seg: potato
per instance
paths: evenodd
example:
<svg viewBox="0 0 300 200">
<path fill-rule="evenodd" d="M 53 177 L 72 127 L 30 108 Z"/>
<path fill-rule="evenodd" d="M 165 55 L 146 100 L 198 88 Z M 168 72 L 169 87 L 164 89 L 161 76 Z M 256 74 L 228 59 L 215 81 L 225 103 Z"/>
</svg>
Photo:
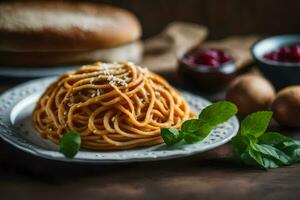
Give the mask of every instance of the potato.
<svg viewBox="0 0 300 200">
<path fill-rule="evenodd" d="M 236 104 L 238 108 L 238 113 L 241 117 L 257 111 L 264 110 L 268 110 L 271 104 L 275 97 L 275 90 L 269 81 L 257 75 L 242 75 L 233 80 L 229 86 L 227 90 L 226 99 Z"/>
<path fill-rule="evenodd" d="M 284 125 L 292 127 L 300 127 L 300 86 L 289 86 L 279 91 L 271 107 L 271 108 L 274 113 L 274 117 L 276 121 L 282 125 Z"/>
</svg>

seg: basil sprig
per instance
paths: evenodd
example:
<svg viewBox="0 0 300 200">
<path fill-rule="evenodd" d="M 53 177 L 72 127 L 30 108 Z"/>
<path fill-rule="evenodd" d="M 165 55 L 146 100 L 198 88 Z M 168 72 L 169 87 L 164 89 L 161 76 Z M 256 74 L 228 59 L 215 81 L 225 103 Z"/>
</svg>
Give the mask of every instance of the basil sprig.
<svg viewBox="0 0 300 200">
<path fill-rule="evenodd" d="M 265 132 L 268 126 L 272 116 L 272 112 L 264 111 L 260 112 L 257 112 L 249 115 L 241 122 L 240 135 L 234 138 L 232 142 L 235 152 L 240 161 L 245 164 L 254 166 L 266 169 L 275 168 L 282 167 L 280 166 L 290 165 L 300 161 L 300 141 L 298 141 L 275 132 Z"/>
<path fill-rule="evenodd" d="M 208 136 L 212 129 L 228 120 L 237 113 L 237 107 L 233 103 L 226 101 L 221 101 L 210 105 L 203 109 L 201 113 L 199 114 L 198 119 L 193 119 L 185 121 L 182 125 L 180 130 L 173 128 L 161 128 L 161 135 L 165 143 L 170 146 L 175 144 L 179 142 L 183 139 L 187 143 L 193 143 L 201 141 Z"/>
<path fill-rule="evenodd" d="M 67 158 L 72 158 L 76 155 L 80 148 L 81 143 L 81 139 L 80 134 L 74 131 L 68 131 L 70 132 L 66 132 L 60 140 L 59 147 L 59 151 L 64 154 Z"/>
</svg>

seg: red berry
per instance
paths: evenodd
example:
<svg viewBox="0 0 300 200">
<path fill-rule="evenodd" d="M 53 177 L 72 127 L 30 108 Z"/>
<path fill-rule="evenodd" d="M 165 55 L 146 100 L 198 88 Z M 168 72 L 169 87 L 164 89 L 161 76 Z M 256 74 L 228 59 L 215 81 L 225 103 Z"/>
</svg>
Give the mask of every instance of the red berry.
<svg viewBox="0 0 300 200">
<path fill-rule="evenodd" d="M 292 61 L 299 62 L 300 62 L 300 45 L 295 45 L 291 47 L 291 55 Z"/>
<path fill-rule="evenodd" d="M 278 61 L 278 53 L 274 51 L 269 53 L 268 53 L 263 56 L 265 59 L 273 61 Z"/>
<path fill-rule="evenodd" d="M 209 67 L 218 67 L 222 64 L 232 59 L 229 54 L 226 53 L 222 51 L 215 49 L 200 49 L 196 51 L 195 51 L 188 56 L 186 56 L 184 60 L 188 65 L 192 66 L 205 65 Z"/>
<path fill-rule="evenodd" d="M 202 50 L 199 55 L 199 59 L 201 60 L 200 63 L 206 65 L 214 67 L 216 67 L 220 65 L 219 61 L 218 63 L 219 56 L 218 51 L 213 49 L 204 49 L 206 50 Z"/>
<path fill-rule="evenodd" d="M 219 54 L 218 56 L 218 51 L 213 49 L 206 49 L 202 51 L 202 54 L 206 56 L 208 56 L 215 59 L 218 59 Z"/>
<path fill-rule="evenodd" d="M 279 49 L 278 56 L 278 60 L 282 62 L 287 61 L 289 60 L 290 48 L 288 47 L 282 47 Z"/>
<path fill-rule="evenodd" d="M 207 60 L 206 66 L 207 65 L 211 67 L 216 67 L 220 66 L 220 64 L 217 60 L 213 59 L 209 59 L 211 60 Z"/>
<path fill-rule="evenodd" d="M 219 60 L 221 64 L 222 62 L 222 64 L 231 60 L 231 58 L 229 54 L 225 53 L 226 52 L 219 51 Z"/>
<path fill-rule="evenodd" d="M 281 47 L 277 52 L 275 51 L 270 52 L 265 54 L 263 57 L 268 60 L 283 62 L 300 62 L 300 44 L 296 44 L 294 45 Z"/>
<path fill-rule="evenodd" d="M 195 59 L 196 63 L 202 64 L 206 64 L 210 62 L 211 58 L 212 59 L 216 60 L 218 57 L 218 53 L 216 51 L 208 49 L 204 49 L 206 50 L 202 50 L 197 54 Z"/>
</svg>

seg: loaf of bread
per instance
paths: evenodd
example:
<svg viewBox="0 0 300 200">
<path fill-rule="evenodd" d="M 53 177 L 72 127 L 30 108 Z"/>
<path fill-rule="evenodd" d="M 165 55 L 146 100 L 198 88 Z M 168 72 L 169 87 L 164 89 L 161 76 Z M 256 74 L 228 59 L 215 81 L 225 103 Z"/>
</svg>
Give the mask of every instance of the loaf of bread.
<svg viewBox="0 0 300 200">
<path fill-rule="evenodd" d="M 65 51 L 55 52 L 8 52 L 0 51 L 0 66 L 23 66 L 32 67 L 55 66 L 78 65 L 99 61 L 111 62 L 120 61 L 129 61 L 139 63 L 141 59 L 143 52 L 142 42 L 138 41 L 112 48 L 101 49 L 97 49 L 84 51 L 71 51 L 63 52 Z"/>
<path fill-rule="evenodd" d="M 126 10 L 106 5 L 85 3 L 49 2 L 26 2 L 4 3 L 0 4 L 0 51 L 11 52 L 37 52 L 80 51 L 88 51 L 101 48 L 109 48 L 118 46 L 135 41 L 140 38 L 141 32 L 141 27 L 139 22 L 133 14 Z"/>
</svg>

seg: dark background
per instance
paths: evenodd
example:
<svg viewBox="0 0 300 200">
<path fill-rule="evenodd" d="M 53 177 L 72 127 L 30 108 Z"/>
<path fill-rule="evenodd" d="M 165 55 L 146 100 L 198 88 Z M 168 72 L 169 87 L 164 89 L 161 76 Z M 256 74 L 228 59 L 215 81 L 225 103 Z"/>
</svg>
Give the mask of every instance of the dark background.
<svg viewBox="0 0 300 200">
<path fill-rule="evenodd" d="M 157 33 L 170 22 L 177 20 L 181 20 L 194 22 L 208 26 L 211 38 L 218 38 L 234 34 L 245 34 L 249 33 L 268 34 L 295 33 L 300 33 L 300 23 L 299 16 L 300 0 L 213 0 L 134 0 L 98 1 L 96 2 L 106 2 L 126 8 L 134 12 L 141 21 L 144 31 L 144 36 L 147 37 Z"/>
<path fill-rule="evenodd" d="M 105 200 L 114 199 L 183 199 L 224 199 L 262 199 L 268 200 L 281 199 L 298 200 L 300 195 L 300 164 L 267 171 L 241 166 L 234 161 L 231 148 L 229 144 L 220 147 L 206 153 L 184 158 L 158 162 L 151 162 L 116 165 L 83 165 L 57 162 L 35 157 L 20 151 L 0 140 L 0 200 L 21 199 L 40 199 L 47 200 L 70 199 L 74 200 L 85 199 L 90 200 L 95 199 Z M 137 15 L 141 22 L 144 30 L 144 39 L 158 33 L 170 22 L 179 20 L 194 22 L 205 25 L 210 29 L 210 39 L 220 38 L 234 34 L 247 34 L 251 33 L 264 34 L 300 33 L 300 23 L 299 16 L 300 0 L 253 0 L 249 1 L 241 0 L 122 0 L 104 1 L 94 0 L 94 2 L 103 2 L 129 9 Z M 288 135 L 299 137 L 299 130 L 293 135 Z"/>
<path fill-rule="evenodd" d="M 210 30 L 210 38 L 215 39 L 234 34 L 246 34 L 250 33 L 265 34 L 300 33 L 300 0 L 88 0 L 91 2 L 106 3 L 128 9 L 137 15 L 141 22 L 144 32 L 144 38 L 157 34 L 170 22 L 178 20 L 194 22 L 200 24 L 206 25 Z"/>
</svg>

